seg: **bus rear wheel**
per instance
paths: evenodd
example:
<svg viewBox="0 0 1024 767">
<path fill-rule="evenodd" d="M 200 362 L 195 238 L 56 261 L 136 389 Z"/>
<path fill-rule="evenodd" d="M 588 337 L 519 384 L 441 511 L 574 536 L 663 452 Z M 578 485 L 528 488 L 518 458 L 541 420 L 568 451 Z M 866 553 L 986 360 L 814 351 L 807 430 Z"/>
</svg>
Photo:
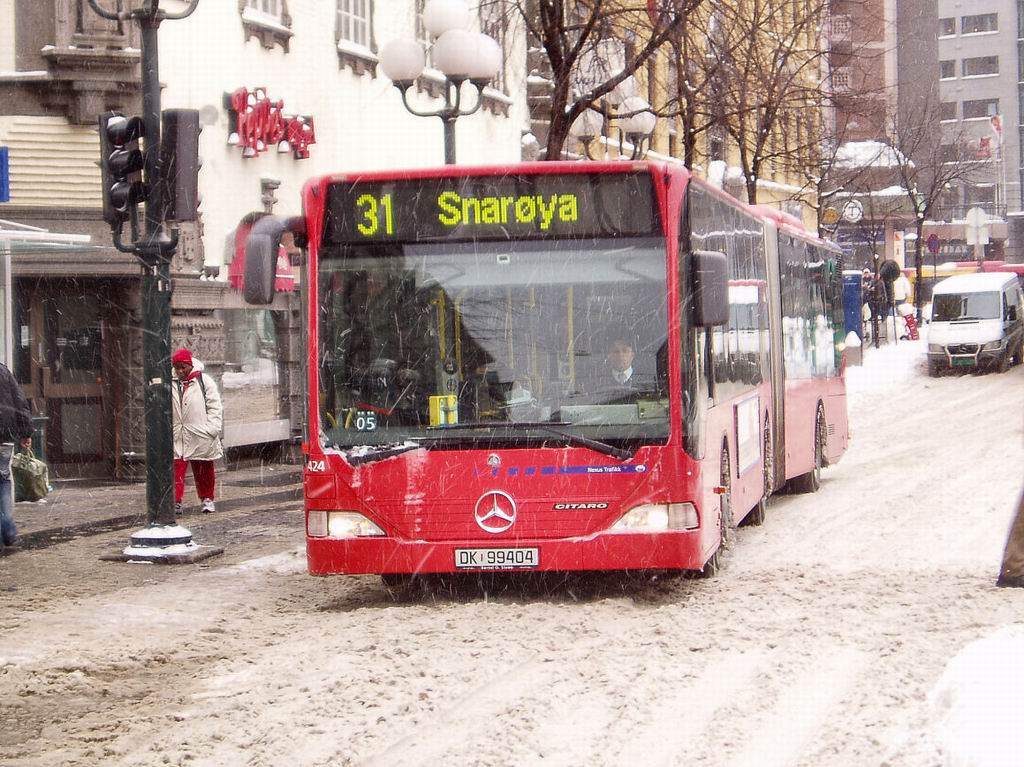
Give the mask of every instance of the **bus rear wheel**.
<svg viewBox="0 0 1024 767">
<path fill-rule="evenodd" d="M 796 493 L 814 493 L 820 488 L 821 480 L 821 472 L 824 465 L 824 455 L 826 436 L 826 429 L 823 408 L 819 404 L 816 417 L 814 436 L 814 465 L 811 471 L 793 478 L 790 482 L 790 489 Z"/>
</svg>

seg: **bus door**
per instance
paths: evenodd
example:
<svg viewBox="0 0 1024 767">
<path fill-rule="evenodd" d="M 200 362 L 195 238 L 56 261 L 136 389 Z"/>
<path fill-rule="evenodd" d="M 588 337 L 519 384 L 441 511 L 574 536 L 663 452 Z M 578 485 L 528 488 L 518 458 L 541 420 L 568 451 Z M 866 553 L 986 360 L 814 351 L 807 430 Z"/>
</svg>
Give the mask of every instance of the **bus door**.
<svg viewBox="0 0 1024 767">
<path fill-rule="evenodd" d="M 784 430 L 785 422 L 785 385 L 783 356 L 784 348 L 781 293 L 779 240 L 777 227 L 770 221 L 764 221 L 764 242 L 768 273 L 768 308 L 771 319 L 769 323 L 770 370 L 773 428 L 771 433 L 772 441 L 774 479 L 773 487 L 780 488 L 786 477 L 785 468 Z"/>
</svg>

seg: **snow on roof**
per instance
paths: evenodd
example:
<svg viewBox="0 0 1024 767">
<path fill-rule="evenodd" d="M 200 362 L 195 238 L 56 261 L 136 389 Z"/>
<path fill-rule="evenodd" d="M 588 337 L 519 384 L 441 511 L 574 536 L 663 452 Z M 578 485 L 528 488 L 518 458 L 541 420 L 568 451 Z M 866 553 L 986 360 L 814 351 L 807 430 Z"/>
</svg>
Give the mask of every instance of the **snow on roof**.
<svg viewBox="0 0 1024 767">
<path fill-rule="evenodd" d="M 996 291 L 1003 287 L 1007 282 L 1016 279 L 1015 274 L 1008 272 L 984 272 L 951 276 L 936 284 L 933 293 L 940 294 L 987 291 Z"/>
<path fill-rule="evenodd" d="M 858 191 L 849 192 L 845 191 L 836 193 L 835 197 L 871 197 L 875 198 L 898 197 L 906 196 L 907 193 L 904 187 L 897 185 L 893 185 L 882 189 L 864 192 Z"/>
<path fill-rule="evenodd" d="M 889 145 L 878 141 L 845 142 L 837 149 L 834 166 L 842 168 L 859 168 L 868 167 L 891 168 L 900 166 L 905 158 L 895 149 Z"/>
</svg>

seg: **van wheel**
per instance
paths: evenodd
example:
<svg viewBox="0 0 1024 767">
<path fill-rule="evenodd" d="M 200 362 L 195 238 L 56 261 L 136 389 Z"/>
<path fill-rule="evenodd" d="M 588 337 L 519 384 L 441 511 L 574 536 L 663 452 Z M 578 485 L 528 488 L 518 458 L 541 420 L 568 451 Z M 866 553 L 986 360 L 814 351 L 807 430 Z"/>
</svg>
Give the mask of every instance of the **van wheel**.
<svg viewBox="0 0 1024 767">
<path fill-rule="evenodd" d="M 940 375 L 941 371 L 940 363 L 938 361 L 930 360 L 928 362 L 928 373 L 930 377 L 937 377 Z"/>
<path fill-rule="evenodd" d="M 824 453 L 826 437 L 826 428 L 823 407 L 819 405 L 816 416 L 814 436 L 814 465 L 811 471 L 793 478 L 790 482 L 790 487 L 794 493 L 814 493 L 820 488 L 822 467 L 824 466 Z"/>
</svg>

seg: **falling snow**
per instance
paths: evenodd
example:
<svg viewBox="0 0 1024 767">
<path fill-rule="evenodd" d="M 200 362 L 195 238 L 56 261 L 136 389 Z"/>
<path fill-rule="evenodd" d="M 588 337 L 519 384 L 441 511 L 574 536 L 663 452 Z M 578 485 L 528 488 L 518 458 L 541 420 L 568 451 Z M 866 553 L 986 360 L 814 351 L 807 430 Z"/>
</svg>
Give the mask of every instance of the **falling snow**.
<svg viewBox="0 0 1024 767">
<path fill-rule="evenodd" d="M 1021 751 L 1024 590 L 993 587 L 1024 463 L 1024 366 L 999 374 L 928 378 L 923 369 L 923 341 L 866 351 L 866 365 L 849 370 L 852 446 L 840 464 L 827 470 L 818 494 L 774 497 L 764 526 L 737 529 L 722 572 L 712 580 L 609 576 L 553 576 L 538 581 L 434 582 L 429 592 L 394 603 L 375 577 L 312 578 L 305 573 L 299 513 L 234 517 L 225 557 L 206 567 L 148 567 L 98 562 L 96 539 L 0 558 L 0 697 L 5 705 L 0 761 L 30 767 L 59 764 L 289 765 L 543 765 L 700 764 L 708 767 L 1010 765 Z M 246 533 L 255 527 L 275 533 L 256 540 Z"/>
</svg>

